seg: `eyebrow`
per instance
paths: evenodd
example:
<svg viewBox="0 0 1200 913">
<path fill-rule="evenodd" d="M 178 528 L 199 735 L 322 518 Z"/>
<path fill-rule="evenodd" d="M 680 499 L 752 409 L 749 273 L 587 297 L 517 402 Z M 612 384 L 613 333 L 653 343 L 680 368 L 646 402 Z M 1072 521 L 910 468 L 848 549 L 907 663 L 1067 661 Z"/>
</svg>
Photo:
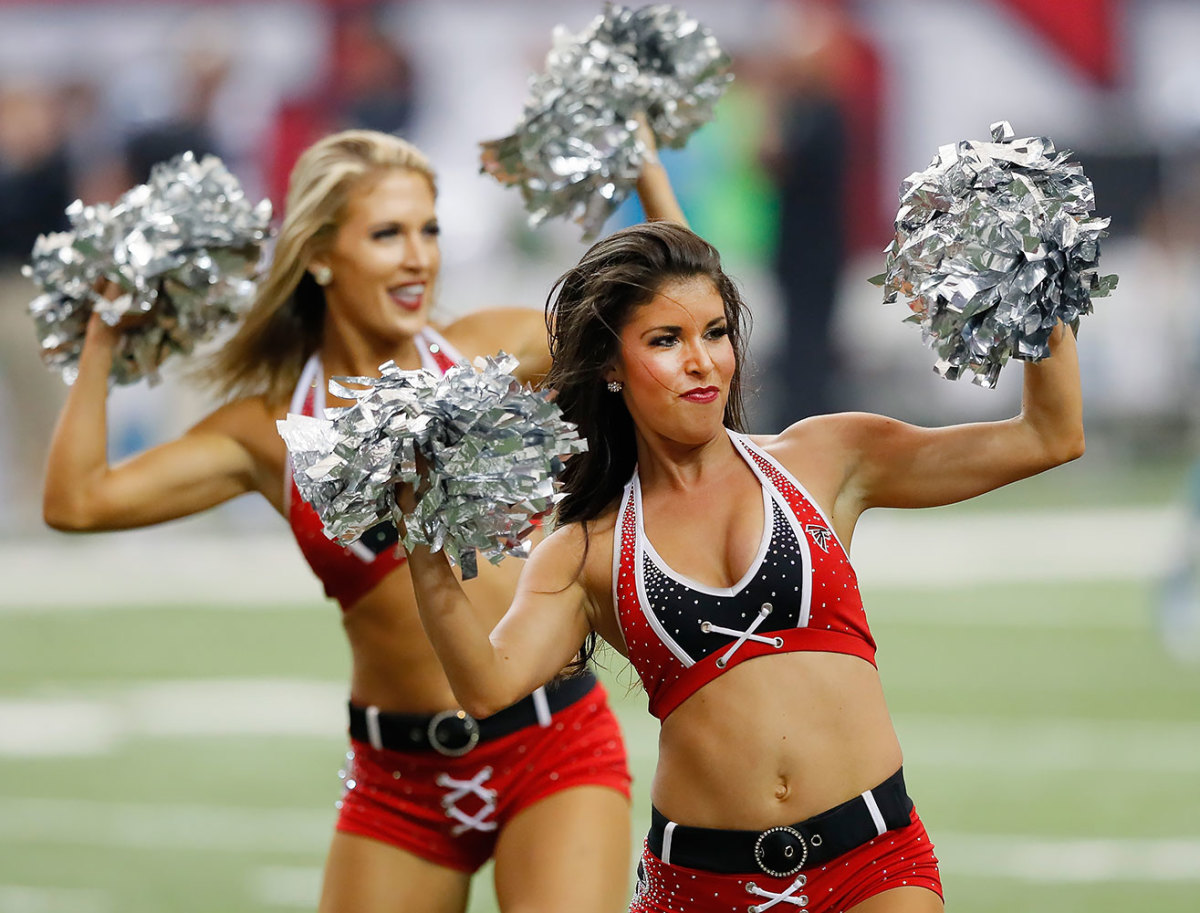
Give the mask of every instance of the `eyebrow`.
<svg viewBox="0 0 1200 913">
<path fill-rule="evenodd" d="M 410 223 L 404 220 L 392 219 L 379 220 L 381 221 L 368 224 L 368 230 L 373 231 L 388 228 L 404 228 Z M 423 228 L 438 225 L 439 219 L 435 216 L 423 221 L 418 221 L 410 224 L 417 224 Z"/>
<path fill-rule="evenodd" d="M 677 334 L 682 332 L 683 328 L 678 325 L 661 325 L 649 328 L 642 333 L 639 338 L 644 338 L 649 335 L 655 333 L 669 332 Z M 724 315 L 711 319 L 705 326 L 706 330 L 721 322 L 725 322 L 728 318 Z"/>
</svg>

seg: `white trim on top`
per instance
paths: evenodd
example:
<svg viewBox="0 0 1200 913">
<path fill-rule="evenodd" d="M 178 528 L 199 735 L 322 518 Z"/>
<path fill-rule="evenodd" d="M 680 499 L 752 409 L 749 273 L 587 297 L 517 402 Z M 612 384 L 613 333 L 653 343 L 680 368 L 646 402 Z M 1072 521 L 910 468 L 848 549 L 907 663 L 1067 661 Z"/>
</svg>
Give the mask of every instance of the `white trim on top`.
<svg viewBox="0 0 1200 913">
<path fill-rule="evenodd" d="M 625 656 L 629 656 L 628 642 L 620 610 L 619 579 L 623 541 L 622 531 L 624 518 L 630 502 L 632 479 L 625 487 L 621 502 L 621 506 L 617 514 L 612 539 L 612 595 L 614 611 L 617 622 L 617 628 L 621 636 L 625 651 Z"/>
<path fill-rule="evenodd" d="M 831 535 L 848 559 L 850 555 L 849 551 L 841 541 L 837 534 L 833 524 L 818 502 L 808 491 L 803 484 L 774 458 L 762 448 L 751 442 L 748 436 L 727 429 L 730 436 L 748 450 L 760 455 L 798 489 L 814 510 L 824 521 Z"/>
<path fill-rule="evenodd" d="M 320 382 L 321 372 L 321 365 L 318 353 L 314 352 L 309 358 L 302 369 L 293 392 L 289 405 L 288 414 L 308 415 L 305 411 L 305 404 L 308 398 L 308 394 L 315 384 Z M 292 481 L 291 461 L 290 456 L 284 460 L 283 473 L 283 485 L 285 514 L 290 512 Z M 313 396 L 314 403 L 317 398 Z"/>
<path fill-rule="evenodd" d="M 801 603 L 796 628 L 806 628 L 810 624 L 814 566 L 809 540 L 798 517 L 783 495 L 770 480 L 750 455 L 748 444 L 744 437 L 730 430 L 729 433 L 735 447 L 747 462 L 765 490 L 769 490 L 780 506 L 783 514 L 793 531 L 801 551 L 804 568 L 802 579 Z M 816 507 L 804 489 L 796 483 L 798 490 Z M 774 461 L 770 461 L 773 466 L 779 467 Z"/>
<path fill-rule="evenodd" d="M 323 369 L 318 353 L 314 352 L 309 358 L 302 370 L 289 405 L 289 413 L 309 416 L 315 418 L 325 418 L 325 402 Z M 359 541 L 342 546 L 364 563 L 369 564 L 376 560 L 377 555 Z M 284 490 L 285 506 L 290 512 L 291 500 L 291 462 L 289 457 L 284 464 Z M 311 411 L 306 410 L 306 405 L 311 402 Z"/>
<path fill-rule="evenodd" d="M 289 413 L 309 415 L 304 409 L 310 388 L 323 386 L 322 366 L 318 353 L 314 352 L 307 361 L 297 382 L 289 407 Z M 324 418 L 324 397 L 313 395 L 313 410 L 312 417 Z"/>
<path fill-rule="evenodd" d="M 422 344 L 417 346 L 423 368 L 439 375 L 444 373 L 434 357 L 432 346 L 436 345 L 441 352 L 454 362 L 460 364 L 466 364 L 468 360 L 438 332 L 430 326 L 427 326 L 414 335 Z"/>
<path fill-rule="evenodd" d="M 671 637 L 653 611 L 646 593 L 643 569 L 643 544 L 645 540 L 641 524 L 641 514 L 642 508 L 640 484 L 634 484 L 637 480 L 637 469 L 632 483 L 631 498 L 632 507 L 635 511 L 635 533 L 634 556 L 635 580 L 639 606 L 648 623 L 659 639 L 685 668 L 694 665 L 695 660 Z"/>
<path fill-rule="evenodd" d="M 758 574 L 761 569 L 771 542 L 773 533 L 773 514 L 768 486 L 762 484 L 760 479 L 760 487 L 763 503 L 763 522 L 759 546 L 755 555 L 748 568 L 739 580 L 730 587 L 714 587 L 694 580 L 674 570 L 657 552 L 645 533 L 641 513 L 637 515 L 637 534 L 640 547 L 647 552 L 658 569 L 666 576 L 685 587 L 700 593 L 721 597 L 733 597 L 746 587 Z M 640 501 L 641 495 L 640 480 L 635 472 L 634 481 L 637 487 L 637 495 Z"/>
</svg>

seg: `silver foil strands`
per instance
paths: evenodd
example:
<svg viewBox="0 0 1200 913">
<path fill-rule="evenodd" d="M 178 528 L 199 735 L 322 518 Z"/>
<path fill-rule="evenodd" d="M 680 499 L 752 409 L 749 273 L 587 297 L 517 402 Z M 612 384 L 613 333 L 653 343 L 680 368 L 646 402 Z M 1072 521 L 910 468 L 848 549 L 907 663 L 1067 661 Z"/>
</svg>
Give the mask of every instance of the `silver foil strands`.
<svg viewBox="0 0 1200 913">
<path fill-rule="evenodd" d="M 38 237 L 25 272 L 43 291 L 29 306 L 41 345 L 43 361 L 71 384 L 75 377 L 88 319 L 95 310 L 108 325 L 123 329 L 109 378 L 116 384 L 131 384 L 144 377 L 156 382 L 159 365 L 172 353 L 188 354 L 222 325 L 237 320 L 254 295 L 258 259 L 269 232 L 271 204 L 266 200 L 251 206 L 238 181 L 215 155 L 198 160 L 189 152 L 153 167 L 148 183 L 132 187 L 114 205 L 85 206 L 78 200 L 66 210 L 73 230 Z M 101 278 L 115 283 L 122 293 L 112 301 L 94 291 Z"/>
<path fill-rule="evenodd" d="M 559 25 L 543 73 L 533 78 L 523 118 L 512 135 L 482 143 L 482 168 L 505 184 L 519 186 L 533 227 L 550 217 L 565 216 L 583 225 L 585 239 L 594 238 L 610 215 L 634 189 L 648 150 L 638 137 L 636 116 L 643 112 L 659 146 L 682 147 L 692 132 L 712 118 L 714 106 L 732 79 L 729 60 L 710 31 L 675 7 L 660 3 L 635 10 L 607 3 L 604 11 L 576 36 Z"/>
<path fill-rule="evenodd" d="M 302 497 L 314 506 L 328 536 L 348 546 L 383 521 L 405 531 L 398 546 L 427 545 L 433 550 L 443 549 L 467 579 L 477 574 L 476 551 L 497 564 L 506 554 L 525 558 L 529 550 L 528 536 L 561 496 L 553 486 L 565 456 L 586 450 L 586 443 L 544 392 L 531 391 L 512 376 L 518 360 L 503 353 L 465 365 L 454 366 L 442 376 L 426 370 L 404 371 L 391 362 L 380 366 L 380 377 L 333 378 L 328 388 L 337 396 L 355 401 L 353 406 L 328 410 L 324 419 L 291 414 L 277 425 L 289 451 L 294 477 Z M 414 485 L 418 499 L 414 511 L 405 515 L 396 500 L 395 489 L 400 482 Z"/>
<path fill-rule="evenodd" d="M 905 321 L 921 325 L 923 340 L 937 352 L 936 373 L 951 380 L 969 371 L 975 384 L 992 388 L 1009 357 L 1035 362 L 1049 355 L 1048 338 L 1059 320 L 1076 330 L 1080 316 L 1093 312 L 1091 298 L 1107 296 L 1117 284 L 1117 275 L 1099 276 L 1100 241 L 1110 220 L 1091 217 L 1095 194 L 1079 163 L 1069 162 L 1070 152 L 1057 152 L 1048 137 L 1016 138 L 1007 121 L 991 125 L 991 142 L 965 141 L 942 147 L 928 168 L 911 175 L 902 183 L 894 242 L 887 248 L 886 272 L 870 280 L 884 288 L 886 304 L 903 295 L 913 313 Z"/>
</svg>

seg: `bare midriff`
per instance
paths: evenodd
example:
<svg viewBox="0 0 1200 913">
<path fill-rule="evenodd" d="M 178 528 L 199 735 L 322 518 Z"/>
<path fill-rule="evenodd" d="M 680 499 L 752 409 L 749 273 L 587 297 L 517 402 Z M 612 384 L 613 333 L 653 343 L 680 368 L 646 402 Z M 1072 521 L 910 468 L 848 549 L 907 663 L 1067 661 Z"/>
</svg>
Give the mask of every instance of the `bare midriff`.
<svg viewBox="0 0 1200 913">
<path fill-rule="evenodd" d="M 667 717 L 660 730 L 659 759 L 651 791 L 653 804 L 669 819 L 690 826 L 757 830 L 804 820 L 876 786 L 901 767 L 902 756 L 875 667 L 858 657 L 831 653 L 799 652 L 753 659 L 736 666 L 702 688 Z"/>
<path fill-rule="evenodd" d="M 342 614 L 352 656 L 351 700 L 358 705 L 376 705 L 385 711 L 411 713 L 432 713 L 458 706 L 440 663 L 425 633 L 420 620 L 407 563 L 391 572 L 373 589 Z M 508 609 L 523 562 L 517 559 L 505 559 L 498 567 L 480 559 L 478 577 L 464 583 L 464 590 L 488 629 L 494 626 Z"/>
</svg>

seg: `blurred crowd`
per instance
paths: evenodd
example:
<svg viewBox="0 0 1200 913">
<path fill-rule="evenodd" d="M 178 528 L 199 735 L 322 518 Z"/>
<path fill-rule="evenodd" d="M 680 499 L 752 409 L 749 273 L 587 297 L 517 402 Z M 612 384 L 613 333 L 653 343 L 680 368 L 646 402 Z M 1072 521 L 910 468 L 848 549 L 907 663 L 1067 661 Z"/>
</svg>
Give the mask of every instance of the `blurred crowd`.
<svg viewBox="0 0 1200 913">
<path fill-rule="evenodd" d="M 1200 10 L 1187 0 L 1083 0 L 1067 4 L 939 0 L 696 0 L 679 4 L 713 29 L 733 58 L 737 79 L 711 125 L 664 159 L 694 227 L 721 248 L 755 310 L 755 423 L 765 429 L 833 408 L 868 408 L 927 423 L 1000 416 L 1019 398 L 1018 372 L 1009 370 L 995 393 L 933 378 L 933 357 L 864 279 L 881 270 L 900 179 L 927 164 L 940 144 L 986 136 L 990 122 L 1006 118 L 1019 134 L 1046 134 L 1075 151 L 1097 186 L 1098 212 L 1114 219 L 1101 266 L 1122 276 L 1119 289 L 1083 327 L 1081 349 L 1091 442 L 1125 455 L 1189 447 L 1200 340 L 1193 317 L 1200 302 L 1200 63 Z M 18 272 L 37 234 L 63 228 L 68 203 L 111 200 L 147 176 L 151 165 L 184 150 L 220 154 L 254 198 L 269 196 L 280 209 L 290 168 L 300 150 L 329 130 L 357 126 L 398 133 L 426 148 L 439 170 L 445 268 L 441 305 L 449 315 L 487 304 L 541 305 L 551 282 L 583 249 L 573 225 L 528 229 L 518 196 L 477 174 L 477 142 L 507 133 L 520 116 L 527 78 L 540 67 L 556 23 L 581 30 L 600 6 L 597 0 L 487 2 L 483 0 L 163 2 L 0 2 L 0 459 L 4 459 L 3 527 L 20 535 L 36 535 L 41 460 L 63 389 L 40 365 L 26 305 L 34 289 Z M 202 394 L 170 379 L 160 388 L 119 390 L 113 399 L 112 449 L 120 456 L 175 431 L 203 406 Z M 613 224 L 638 218 L 627 206 Z"/>
</svg>

